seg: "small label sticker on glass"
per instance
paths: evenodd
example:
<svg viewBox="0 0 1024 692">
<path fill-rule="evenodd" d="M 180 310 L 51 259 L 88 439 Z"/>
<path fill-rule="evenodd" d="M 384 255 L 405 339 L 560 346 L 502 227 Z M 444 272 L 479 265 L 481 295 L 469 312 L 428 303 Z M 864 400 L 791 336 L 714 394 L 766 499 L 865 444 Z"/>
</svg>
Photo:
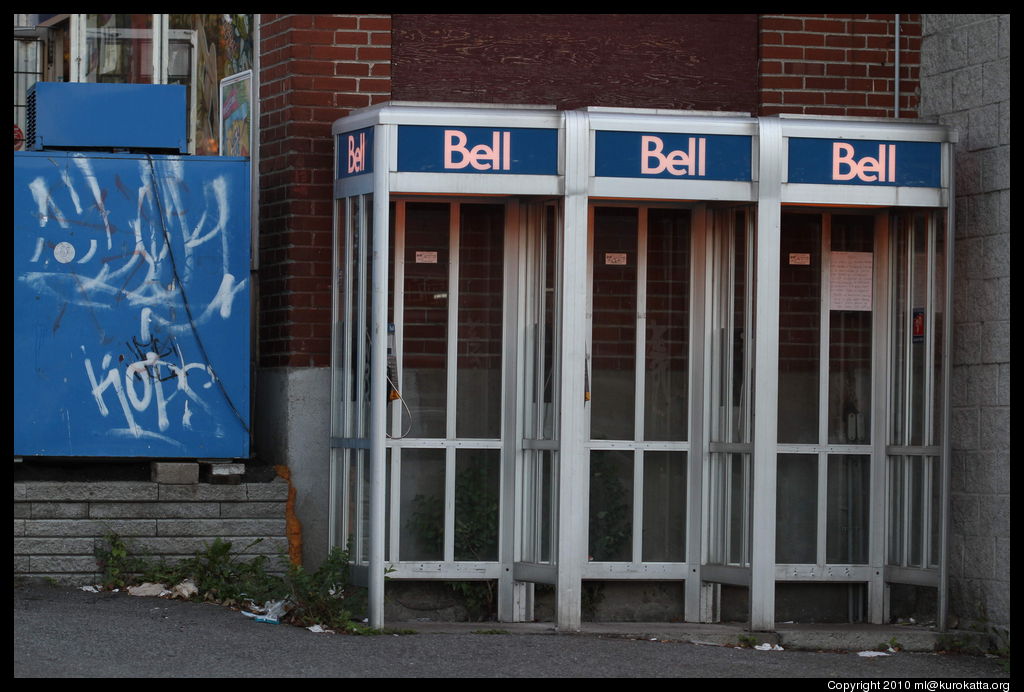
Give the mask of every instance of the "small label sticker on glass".
<svg viewBox="0 0 1024 692">
<path fill-rule="evenodd" d="M 605 265 L 627 265 L 627 253 L 605 253 Z"/>
<path fill-rule="evenodd" d="M 436 264 L 438 260 L 438 255 L 437 251 L 417 251 L 415 254 L 415 263 L 419 264 L 422 263 Z"/>
<path fill-rule="evenodd" d="M 810 253 L 789 253 L 789 265 L 810 265 Z"/>
</svg>

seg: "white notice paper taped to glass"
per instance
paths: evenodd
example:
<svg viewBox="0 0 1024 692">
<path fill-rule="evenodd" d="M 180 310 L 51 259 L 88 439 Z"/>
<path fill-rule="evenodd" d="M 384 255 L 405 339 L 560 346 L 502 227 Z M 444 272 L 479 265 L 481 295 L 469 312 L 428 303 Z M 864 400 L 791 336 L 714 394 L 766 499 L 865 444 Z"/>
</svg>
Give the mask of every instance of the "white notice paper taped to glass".
<svg viewBox="0 0 1024 692">
<path fill-rule="evenodd" d="M 830 310 L 870 311 L 872 307 L 872 252 L 832 252 L 830 268 Z"/>
</svg>

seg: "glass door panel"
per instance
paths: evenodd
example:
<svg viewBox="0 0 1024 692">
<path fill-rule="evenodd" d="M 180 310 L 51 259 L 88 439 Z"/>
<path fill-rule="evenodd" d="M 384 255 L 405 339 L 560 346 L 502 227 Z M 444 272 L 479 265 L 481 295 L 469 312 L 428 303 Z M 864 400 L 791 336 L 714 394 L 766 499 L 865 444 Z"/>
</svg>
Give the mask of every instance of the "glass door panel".
<svg viewBox="0 0 1024 692">
<path fill-rule="evenodd" d="M 594 211 L 591 374 L 591 407 L 590 430 L 592 439 L 630 440 L 634 438 L 636 402 L 637 279 L 638 275 L 637 238 L 638 208 L 599 208 Z"/>
<path fill-rule="evenodd" d="M 589 473 L 589 559 L 594 562 L 685 562 L 690 379 L 691 265 L 692 242 L 690 209 L 662 207 L 598 206 L 591 209 L 591 267 L 589 377 L 590 468 Z"/>
<path fill-rule="evenodd" d="M 502 205 L 475 205 L 462 205 L 460 217 L 459 254 L 456 436 L 466 438 L 497 438 L 501 436 L 501 383 L 503 310 L 504 214 Z"/>
<path fill-rule="evenodd" d="M 522 252 L 523 333 L 522 460 L 517 479 L 518 523 L 517 561 L 536 564 L 553 564 L 557 539 L 557 477 L 559 452 L 555 433 L 559 422 L 558 393 L 560 340 L 560 269 L 559 265 L 561 226 L 560 208 L 553 204 L 525 204 L 524 209 Z"/>
<path fill-rule="evenodd" d="M 441 449 L 426 449 L 412 448 L 402 450 L 401 461 L 399 515 L 401 519 L 398 557 L 399 561 L 440 561 L 444 559 L 446 486 L 445 479 L 445 451 Z"/>
<path fill-rule="evenodd" d="M 817 443 L 819 439 L 819 400 L 822 266 L 821 245 L 822 224 L 820 214 L 782 214 L 781 247 L 782 268 L 780 277 L 778 411 L 778 443 Z"/>
<path fill-rule="evenodd" d="M 369 457 L 366 439 L 369 423 L 369 340 L 367 336 L 372 272 L 368 244 L 369 230 L 372 226 L 372 195 L 352 197 L 337 201 L 338 230 L 334 250 L 334 277 L 335 333 L 340 337 L 332 341 L 331 474 L 332 485 L 330 534 L 333 547 L 351 547 L 353 562 L 365 565 L 369 559 Z"/>
<path fill-rule="evenodd" d="M 672 440 L 687 439 L 689 410 L 687 393 L 689 388 L 690 259 L 689 217 L 674 209 L 648 209 L 646 287 L 644 440 Z"/>
<path fill-rule="evenodd" d="M 454 560 L 459 561 L 498 561 L 500 504 L 501 452 L 497 449 L 458 449 L 456 453 L 455 473 L 454 540 Z"/>
<path fill-rule="evenodd" d="M 873 323 L 871 284 L 873 261 L 874 217 L 862 215 L 833 215 L 831 220 L 829 343 L 828 369 L 829 377 L 828 442 L 840 444 L 870 444 Z"/>
<path fill-rule="evenodd" d="M 870 511 L 870 455 L 830 455 L 828 459 L 826 544 L 826 562 L 833 564 L 867 564 Z"/>
<path fill-rule="evenodd" d="M 520 508 L 519 525 L 520 537 L 517 561 L 540 564 L 552 564 L 554 560 L 554 548 L 557 541 L 555 515 L 557 484 L 556 469 L 554 459 L 556 453 L 550 450 L 527 450 L 524 455 L 524 460 L 519 482 L 520 492 Z"/>
<path fill-rule="evenodd" d="M 643 478 L 643 538 L 641 559 L 645 562 L 685 562 L 685 534 L 687 503 L 686 452 L 648 451 L 644 453 Z"/>
<path fill-rule="evenodd" d="M 388 554 L 402 563 L 443 563 L 428 569 L 435 578 L 443 578 L 448 562 L 496 563 L 498 559 L 502 465 L 504 361 L 506 205 L 409 200 L 395 202 L 393 237 L 392 290 L 390 307 L 397 345 L 393 370 L 389 375 L 394 389 L 389 441 L 391 474 Z M 424 576 L 419 566 L 410 575 L 398 563 L 394 577 Z"/>
<path fill-rule="evenodd" d="M 707 320 L 711 359 L 707 375 L 710 380 L 710 404 L 706 409 L 709 417 L 710 451 L 705 469 L 707 546 L 704 561 L 710 565 L 749 566 L 751 506 L 752 499 L 750 425 L 751 421 L 752 343 L 754 316 L 750 308 L 753 304 L 753 249 L 754 235 L 750 211 L 746 208 L 715 210 L 712 217 L 711 269 L 708 285 L 711 309 Z"/>
<path fill-rule="evenodd" d="M 781 564 L 796 563 L 808 563 L 813 564 L 817 562 L 818 491 L 818 461 L 816 455 L 798 454 L 779 454 L 777 465 L 776 562 Z"/>
<path fill-rule="evenodd" d="M 611 450 L 595 450 L 591 452 L 590 467 L 589 540 L 588 555 L 590 560 L 600 562 L 631 561 L 633 540 L 633 473 L 634 453 Z"/>
<path fill-rule="evenodd" d="M 868 564 L 871 515 L 871 436 L 876 355 L 875 333 L 879 303 L 874 294 L 877 259 L 875 250 L 880 218 L 877 214 L 791 211 L 782 213 L 780 302 L 777 491 L 776 563 L 785 565 Z M 847 570 L 830 574 L 865 580 L 866 576 Z"/>
<path fill-rule="evenodd" d="M 945 346 L 948 326 L 944 318 L 947 299 L 944 213 L 937 211 L 911 210 L 894 214 L 892 220 L 891 269 L 892 297 L 889 353 L 892 364 L 889 427 L 887 442 L 887 472 L 888 518 L 886 560 L 891 566 L 933 570 L 940 565 L 942 515 L 948 499 L 943 497 L 942 480 L 947 471 L 943 451 Z"/>
<path fill-rule="evenodd" d="M 403 307 L 401 384 L 400 391 L 412 421 L 407 437 L 445 438 L 448 406 L 448 343 L 450 243 L 450 208 L 448 204 L 430 203 L 408 203 L 405 210 Z"/>
</svg>

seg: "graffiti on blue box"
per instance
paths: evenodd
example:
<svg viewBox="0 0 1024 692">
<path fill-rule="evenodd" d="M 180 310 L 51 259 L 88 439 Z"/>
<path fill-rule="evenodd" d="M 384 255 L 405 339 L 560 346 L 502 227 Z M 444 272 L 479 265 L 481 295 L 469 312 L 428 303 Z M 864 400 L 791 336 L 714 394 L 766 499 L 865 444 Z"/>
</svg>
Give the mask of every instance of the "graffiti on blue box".
<svg viewBox="0 0 1024 692">
<path fill-rule="evenodd" d="M 242 159 L 46 152 L 15 154 L 14 290 L 15 455 L 69 456 L 238 458 L 249 456 L 250 246 L 249 163 Z"/>
</svg>

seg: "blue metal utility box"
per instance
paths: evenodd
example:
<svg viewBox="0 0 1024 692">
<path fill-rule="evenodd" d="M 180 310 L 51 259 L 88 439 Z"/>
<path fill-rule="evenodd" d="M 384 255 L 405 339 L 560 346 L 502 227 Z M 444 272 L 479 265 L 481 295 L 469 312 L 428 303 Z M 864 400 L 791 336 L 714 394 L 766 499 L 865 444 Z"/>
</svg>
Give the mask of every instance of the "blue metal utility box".
<svg viewBox="0 0 1024 692">
<path fill-rule="evenodd" d="M 250 163 L 245 158 L 47 151 L 14 153 L 14 456 L 245 458 L 249 456 L 250 346 Z"/>
<path fill-rule="evenodd" d="M 30 88 L 27 97 L 26 149 L 32 151 L 63 149 L 91 149 L 143 151 L 166 153 L 187 153 L 187 114 L 185 86 L 176 85 L 38 82 Z"/>
</svg>

